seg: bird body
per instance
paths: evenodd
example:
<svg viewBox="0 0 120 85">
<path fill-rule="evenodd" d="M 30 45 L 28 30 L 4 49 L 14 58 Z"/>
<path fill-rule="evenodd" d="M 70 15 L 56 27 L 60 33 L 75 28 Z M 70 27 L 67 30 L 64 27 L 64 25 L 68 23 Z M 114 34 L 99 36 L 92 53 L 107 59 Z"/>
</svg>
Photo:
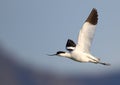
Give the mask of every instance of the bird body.
<svg viewBox="0 0 120 85">
<path fill-rule="evenodd" d="M 90 53 L 90 50 L 93 39 L 95 33 L 96 27 L 98 20 L 98 14 L 96 9 L 94 7 L 91 12 L 83 25 L 80 31 L 78 36 L 78 40 L 77 44 L 73 43 L 75 42 L 70 39 L 69 38 L 66 44 L 66 50 L 68 50 L 68 52 L 60 51 L 59 51 L 55 54 L 49 56 L 59 55 L 58 56 L 66 57 L 79 62 L 85 62 L 96 63 L 96 64 L 98 63 L 104 65 L 111 65 L 107 63 L 100 62 L 100 60 L 101 59 L 97 58 Z"/>
<path fill-rule="evenodd" d="M 89 53 L 81 52 L 74 50 L 76 51 L 71 52 L 72 59 L 77 61 L 80 62 L 93 62 L 94 63 L 99 62 L 99 59 L 96 58 L 90 54 Z"/>
</svg>

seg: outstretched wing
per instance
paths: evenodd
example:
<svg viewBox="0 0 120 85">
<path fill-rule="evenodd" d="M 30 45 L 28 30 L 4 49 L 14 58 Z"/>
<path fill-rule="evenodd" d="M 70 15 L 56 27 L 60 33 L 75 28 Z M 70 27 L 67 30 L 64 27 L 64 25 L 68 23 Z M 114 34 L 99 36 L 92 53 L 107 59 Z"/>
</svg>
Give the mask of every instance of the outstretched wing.
<svg viewBox="0 0 120 85">
<path fill-rule="evenodd" d="M 75 42 L 70 39 L 69 38 L 66 44 L 66 49 L 69 51 L 73 51 L 75 49 L 76 45 L 77 44 L 73 43 Z"/>
<path fill-rule="evenodd" d="M 89 54 L 91 45 L 93 39 L 96 27 L 98 20 L 98 16 L 97 11 L 94 7 L 91 12 L 83 25 L 82 28 L 79 33 L 77 47 L 76 45 L 76 49 L 81 51 L 84 52 L 88 52 Z"/>
</svg>

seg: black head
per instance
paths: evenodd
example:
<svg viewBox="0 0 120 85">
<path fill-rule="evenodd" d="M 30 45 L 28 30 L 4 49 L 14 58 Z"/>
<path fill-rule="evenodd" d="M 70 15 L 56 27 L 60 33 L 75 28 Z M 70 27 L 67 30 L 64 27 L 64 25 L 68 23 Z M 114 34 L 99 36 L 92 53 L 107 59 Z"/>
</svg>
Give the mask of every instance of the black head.
<svg viewBox="0 0 120 85">
<path fill-rule="evenodd" d="M 62 51 L 58 51 L 58 52 L 55 53 L 57 54 L 47 55 L 49 56 L 53 56 L 58 55 L 58 56 L 63 53 L 64 54 L 66 52 Z"/>
<path fill-rule="evenodd" d="M 58 55 L 62 53 L 66 53 L 63 51 L 59 51 L 55 54 Z"/>
</svg>

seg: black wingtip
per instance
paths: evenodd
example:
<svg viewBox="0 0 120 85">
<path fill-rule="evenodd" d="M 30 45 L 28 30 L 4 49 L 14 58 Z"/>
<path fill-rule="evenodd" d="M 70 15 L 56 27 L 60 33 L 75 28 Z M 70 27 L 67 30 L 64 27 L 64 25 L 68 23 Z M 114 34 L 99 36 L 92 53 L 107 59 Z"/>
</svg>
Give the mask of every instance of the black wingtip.
<svg viewBox="0 0 120 85">
<path fill-rule="evenodd" d="M 95 9 L 94 7 L 86 20 L 86 22 L 88 22 L 94 25 L 96 25 L 98 21 L 98 15 L 96 7 Z"/>
<path fill-rule="evenodd" d="M 76 47 L 76 44 L 74 43 L 75 42 L 70 39 L 69 38 L 66 44 L 66 47 L 73 46 L 71 47 Z"/>
<path fill-rule="evenodd" d="M 73 51 L 76 46 L 76 44 L 74 43 L 75 42 L 70 39 L 68 39 L 66 45 L 66 49 L 69 51 Z"/>
</svg>

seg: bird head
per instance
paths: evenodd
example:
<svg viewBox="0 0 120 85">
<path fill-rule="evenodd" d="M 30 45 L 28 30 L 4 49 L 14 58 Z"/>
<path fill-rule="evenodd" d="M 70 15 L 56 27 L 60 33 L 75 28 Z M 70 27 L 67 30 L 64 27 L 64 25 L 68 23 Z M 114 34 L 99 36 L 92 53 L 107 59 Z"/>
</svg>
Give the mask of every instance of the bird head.
<svg viewBox="0 0 120 85">
<path fill-rule="evenodd" d="M 54 54 L 48 56 L 57 56 L 55 55 L 60 56 L 65 56 L 66 52 L 62 51 L 59 51 Z"/>
</svg>

